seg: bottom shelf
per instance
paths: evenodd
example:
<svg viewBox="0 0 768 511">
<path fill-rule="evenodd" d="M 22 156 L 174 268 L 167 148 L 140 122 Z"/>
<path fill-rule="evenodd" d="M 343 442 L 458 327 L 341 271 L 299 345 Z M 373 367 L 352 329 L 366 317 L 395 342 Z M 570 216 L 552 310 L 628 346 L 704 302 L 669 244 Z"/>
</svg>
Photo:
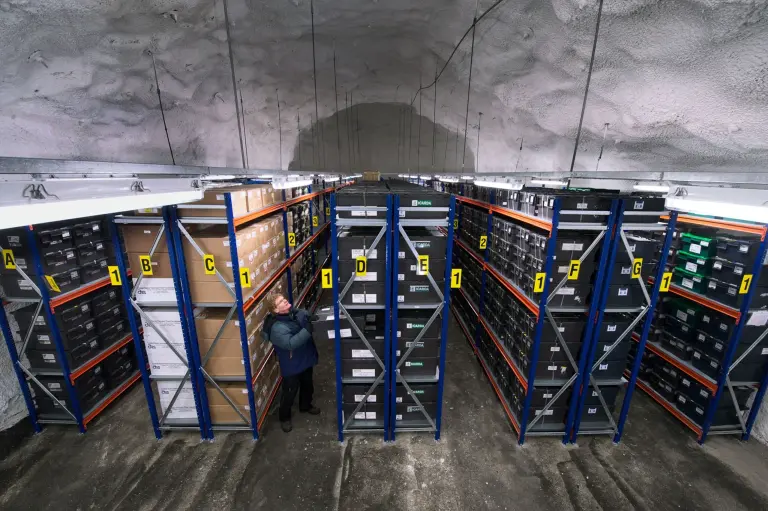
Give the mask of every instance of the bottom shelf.
<svg viewBox="0 0 768 511">
<path fill-rule="evenodd" d="M 127 390 L 141 378 L 141 373 L 137 370 L 129 379 L 112 391 L 104 398 L 95 404 L 88 413 L 84 415 L 83 423 L 86 425 L 94 419 L 111 403 Z"/>
<path fill-rule="evenodd" d="M 271 406 L 276 396 L 282 381 L 282 376 L 280 376 L 274 386 L 271 392 L 270 391 L 270 396 L 260 418 L 258 420 L 257 427 L 259 431 L 261 428 L 268 415 Z"/>
<path fill-rule="evenodd" d="M 687 427 L 696 433 L 699 439 L 701 438 L 702 430 L 696 423 L 678 409 L 675 405 L 670 402 L 655 390 L 647 383 L 638 378 L 636 382 L 637 387 L 642 390 L 663 407 L 679 420 Z"/>
<path fill-rule="evenodd" d="M 495 378 L 488 368 L 487 364 L 480 353 L 472 346 L 478 359 L 498 398 L 501 402 L 504 410 L 517 434 L 519 435 L 520 429 L 518 422 L 511 410 L 498 385 Z M 465 324 L 463 319 L 455 308 L 452 306 L 451 308 L 457 321 L 458 322 L 466 337 L 471 340 L 471 337 Z"/>
</svg>

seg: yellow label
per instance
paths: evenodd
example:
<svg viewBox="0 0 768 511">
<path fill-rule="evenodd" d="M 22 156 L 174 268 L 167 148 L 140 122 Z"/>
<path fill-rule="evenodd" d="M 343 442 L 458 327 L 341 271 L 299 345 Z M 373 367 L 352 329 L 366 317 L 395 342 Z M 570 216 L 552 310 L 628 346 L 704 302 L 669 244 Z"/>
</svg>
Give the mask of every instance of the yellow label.
<svg viewBox="0 0 768 511">
<path fill-rule="evenodd" d="M 641 271 L 643 263 L 643 259 L 641 258 L 636 258 L 633 260 L 632 267 L 631 278 L 640 278 L 641 276 Z"/>
<path fill-rule="evenodd" d="M 749 290 L 751 283 L 753 279 L 753 275 L 751 274 L 745 274 L 743 277 L 739 290 L 739 294 L 746 294 Z"/>
<path fill-rule="evenodd" d="M 215 275 L 216 273 L 215 260 L 213 255 L 209 254 L 205 254 L 203 257 L 204 269 L 206 275 Z"/>
<path fill-rule="evenodd" d="M 485 235 L 481 236 L 480 235 L 479 243 L 479 247 L 481 250 L 485 250 L 487 247 L 487 236 Z"/>
<path fill-rule="evenodd" d="M 122 286 L 122 280 L 121 275 L 119 271 L 119 266 L 108 266 L 108 272 L 110 277 L 111 285 L 116 286 Z"/>
<path fill-rule="evenodd" d="M 312 218 L 312 223 L 313 227 L 318 227 L 319 225 L 319 219 L 317 215 L 314 215 Z"/>
<path fill-rule="evenodd" d="M 240 277 L 241 287 L 246 288 L 250 288 L 252 284 L 251 282 L 251 278 L 249 268 L 241 268 L 240 271 Z"/>
<path fill-rule="evenodd" d="M 661 292 L 668 292 L 672 281 L 673 272 L 665 272 L 662 276 L 660 285 L 659 290 Z"/>
<path fill-rule="evenodd" d="M 52 276 L 46 275 L 45 277 L 51 290 L 55 292 L 62 292 Z"/>
<path fill-rule="evenodd" d="M 418 258 L 417 275 L 427 275 L 429 272 L 429 255 L 419 255 Z"/>
<path fill-rule="evenodd" d="M 356 276 L 361 277 L 365 277 L 367 274 L 367 258 L 364 256 L 360 256 L 356 258 L 355 265 L 355 272 Z"/>
<path fill-rule="evenodd" d="M 580 270 L 581 262 L 578 260 L 571 260 L 570 262 L 567 279 L 570 280 L 578 280 Z"/>
<path fill-rule="evenodd" d="M 325 209 L 325 215 L 326 217 L 330 216 L 330 209 L 331 208 L 327 207 Z"/>
<path fill-rule="evenodd" d="M 453 224 L 453 226 L 454 230 L 458 230 L 459 224 L 459 223 L 458 219 L 454 219 Z"/>
<path fill-rule="evenodd" d="M 462 274 L 462 269 L 451 269 L 451 288 L 461 288 Z"/>
<path fill-rule="evenodd" d="M 534 292 L 539 293 L 543 292 L 546 279 L 546 273 L 536 273 L 535 277 L 534 286 Z"/>
<path fill-rule="evenodd" d="M 16 269 L 15 257 L 14 259 L 13 251 L 9 249 L 3 249 L 2 252 L 5 269 L 12 270 Z"/>
<path fill-rule="evenodd" d="M 140 255 L 139 258 L 142 274 L 145 276 L 152 276 L 153 272 L 150 255 Z"/>
<path fill-rule="evenodd" d="M 328 289 L 332 288 L 332 269 L 322 269 L 321 274 L 321 287 L 324 289 Z"/>
<path fill-rule="evenodd" d="M 296 245 L 296 237 L 295 233 L 291 232 L 289 233 L 288 234 L 288 241 L 289 247 L 295 247 Z"/>
</svg>

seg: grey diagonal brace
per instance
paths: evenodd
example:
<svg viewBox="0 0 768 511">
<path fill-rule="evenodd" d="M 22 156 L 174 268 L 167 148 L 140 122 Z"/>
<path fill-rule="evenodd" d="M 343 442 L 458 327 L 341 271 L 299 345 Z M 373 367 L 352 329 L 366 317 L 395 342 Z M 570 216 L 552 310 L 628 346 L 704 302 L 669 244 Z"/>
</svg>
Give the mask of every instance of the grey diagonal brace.
<svg viewBox="0 0 768 511">
<path fill-rule="evenodd" d="M 20 267 L 16 266 L 16 272 L 21 275 L 23 279 L 30 283 L 32 287 L 37 294 L 42 297 L 42 293 L 37 285 Z M 0 251 L 5 249 L 0 245 Z"/>
<path fill-rule="evenodd" d="M 202 258 L 206 255 L 204 253 L 188 232 L 184 227 L 181 221 L 177 221 L 178 226 L 180 231 L 187 239 L 193 248 Z M 236 299 L 235 291 L 231 288 L 229 284 L 216 267 L 216 276 L 228 291 L 232 298 Z M 239 277 L 233 274 L 233 280 Z"/>
<path fill-rule="evenodd" d="M 739 421 L 742 431 L 746 433 L 747 428 L 737 401 L 737 398 L 734 390 L 729 376 L 727 374 L 726 379 L 726 385 L 732 400 L 732 403 L 735 409 L 737 417 Z"/>
<path fill-rule="evenodd" d="M 418 262 L 419 255 L 403 227 L 399 225 L 399 231 L 411 252 Z M 439 287 L 433 277 L 431 272 L 427 272 L 426 275 L 432 286 L 438 295 L 441 302 L 445 300 Z"/>
<path fill-rule="evenodd" d="M 37 304 L 36 309 L 32 317 L 32 320 L 26 333 L 23 341 L 21 349 L 19 352 L 20 356 L 25 354 L 29 341 L 31 338 L 35 325 L 36 320 L 40 315 L 42 308 L 43 303 L 41 299 Z"/>
<path fill-rule="evenodd" d="M 594 249 L 599 242 L 605 235 L 606 230 L 602 230 L 600 233 L 585 251 L 581 255 L 578 261 L 581 263 Z M 562 278 L 551 292 L 547 299 L 547 305 L 555 297 L 557 292 L 568 280 L 568 275 Z"/>
<path fill-rule="evenodd" d="M 250 424 L 249 420 L 242 414 L 236 403 L 234 403 L 230 397 L 225 393 L 213 378 L 209 375 L 205 369 L 202 369 L 203 374 L 206 379 L 210 383 L 211 383 L 227 402 L 241 418 L 245 424 Z M 245 384 L 250 385 L 250 381 Z"/>
<path fill-rule="evenodd" d="M 365 257 L 368 258 L 372 252 L 376 247 L 379 243 L 386 231 L 387 227 L 388 226 L 384 225 L 379 232 L 370 247 L 366 248 Z M 339 301 L 341 301 L 348 291 L 354 281 L 356 280 L 357 276 L 355 272 L 353 272 L 352 275 L 345 285 L 343 289 L 339 295 Z"/>
<path fill-rule="evenodd" d="M 433 431 L 436 431 L 436 426 L 434 422 L 427 412 L 423 405 L 417 397 L 405 379 L 399 372 L 396 372 L 398 380 L 405 387 L 407 391 L 429 423 Z"/>
<path fill-rule="evenodd" d="M 208 351 L 204 354 L 201 362 L 201 366 L 205 366 L 207 362 L 210 358 L 220 339 L 223 334 L 225 328 L 230 321 L 234 314 L 237 309 L 237 305 L 230 308 L 227 315 L 217 333 Z"/>
<path fill-rule="evenodd" d="M 148 255 L 152 258 L 163 235 L 165 231 L 165 225 L 161 224 L 157 234 L 154 240 Z M 131 294 L 131 298 L 135 298 L 137 292 L 144 277 L 143 271 L 138 275 L 136 283 L 133 287 Z"/>
<path fill-rule="evenodd" d="M 56 402 L 60 406 L 65 410 L 68 415 L 70 415 L 75 422 L 78 422 L 74 414 L 57 398 L 32 374 L 32 372 L 23 366 L 20 360 L 17 363 L 20 368 L 45 394 Z"/>
</svg>

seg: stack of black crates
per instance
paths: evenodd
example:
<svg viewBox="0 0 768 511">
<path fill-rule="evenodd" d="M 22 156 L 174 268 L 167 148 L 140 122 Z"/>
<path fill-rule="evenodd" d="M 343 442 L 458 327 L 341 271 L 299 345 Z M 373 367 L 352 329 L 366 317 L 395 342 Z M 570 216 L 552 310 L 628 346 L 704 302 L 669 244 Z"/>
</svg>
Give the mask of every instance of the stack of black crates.
<svg viewBox="0 0 768 511">
<path fill-rule="evenodd" d="M 125 307 L 118 287 L 100 289 L 52 307 L 55 320 L 70 373 L 78 373 L 73 385 L 79 397 L 79 407 L 84 414 L 108 394 L 135 374 L 136 366 L 132 343 L 126 344 L 80 375 L 79 369 L 127 337 L 130 331 L 125 318 Z M 104 217 L 44 225 L 34 230 L 32 240 L 25 228 L 4 231 L 0 239 L 3 249 L 12 251 L 15 262 L 38 286 L 42 285 L 32 254 L 36 251 L 39 255 L 49 296 L 54 300 L 59 296 L 108 276 L 107 267 L 115 264 L 114 248 L 109 238 Z M 23 341 L 29 333 L 25 353 L 30 369 L 42 386 L 68 409 L 72 410 L 61 361 L 45 311 L 31 300 L 40 298 L 30 283 L 15 270 L 3 266 L 1 280 L 4 300 L 30 299 L 11 312 L 10 326 Z M 47 420 L 69 420 L 70 416 L 57 402 L 35 385 L 30 386 L 39 418 Z"/>
<path fill-rule="evenodd" d="M 762 380 L 768 359 L 768 349 L 759 345 L 747 353 L 750 347 L 766 329 L 761 321 L 748 319 L 738 339 L 732 338 L 738 320 L 726 308 L 739 311 L 747 294 L 740 291 L 745 275 L 751 274 L 759 251 L 760 240 L 758 236 L 724 228 L 678 222 L 665 270 L 672 273 L 672 293 L 660 300 L 641 365 L 640 382 L 654 390 L 698 427 L 704 426 L 706 412 L 717 389 L 717 382 L 725 367 L 725 356 L 731 343 L 738 343 L 731 363 L 748 354 L 730 371 L 734 394 L 723 388 L 711 422 L 713 429 L 738 429 L 740 424 L 736 409 L 745 410 L 751 403 L 756 384 Z M 749 307 L 750 311 L 765 309 L 768 304 L 768 273 L 764 266 L 768 263 L 765 259 Z M 710 303 L 725 305 L 715 310 Z"/>
</svg>

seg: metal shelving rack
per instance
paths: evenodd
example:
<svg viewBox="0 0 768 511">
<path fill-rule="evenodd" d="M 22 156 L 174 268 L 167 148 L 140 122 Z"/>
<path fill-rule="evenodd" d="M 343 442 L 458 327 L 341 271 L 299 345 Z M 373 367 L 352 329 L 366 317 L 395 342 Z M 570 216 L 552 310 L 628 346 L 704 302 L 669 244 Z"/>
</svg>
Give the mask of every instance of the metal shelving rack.
<svg viewBox="0 0 768 511">
<path fill-rule="evenodd" d="M 195 346 L 191 343 L 188 318 L 193 316 L 186 309 L 180 274 L 179 257 L 181 248 L 176 227 L 176 212 L 173 206 L 162 207 L 162 216 L 116 216 L 111 227 L 113 242 L 119 247 L 119 238 L 116 225 L 160 225 L 150 250 L 146 255 L 153 261 L 163 238 L 166 244 L 176 300 L 168 303 L 142 303 L 137 294 L 145 275 L 138 275 L 132 288 L 122 285 L 122 292 L 125 303 L 139 314 L 144 324 L 153 330 L 183 365 L 188 368 L 184 376 L 160 376 L 151 374 L 147 369 L 148 365 L 144 357 L 144 347 L 141 341 L 140 328 L 133 314 L 129 314 L 129 321 L 133 337 L 136 341 L 136 351 L 153 429 L 157 438 L 162 438 L 162 431 L 179 430 L 199 430 L 203 440 L 207 437 L 207 428 L 199 391 L 200 382 L 193 370 L 197 364 L 199 353 Z M 183 354 L 176 349 L 163 330 L 152 320 L 143 308 L 166 308 L 179 314 L 185 349 Z M 196 421 L 168 417 L 187 382 L 191 383 L 197 417 Z M 152 381 L 180 381 L 163 415 L 159 415 L 152 387 Z M 123 282 L 128 282 L 129 274 L 128 264 L 121 252 L 117 258 L 118 268 Z"/>
<path fill-rule="evenodd" d="M 254 386 L 275 351 L 272 347 L 257 368 L 251 367 L 245 316 L 248 312 L 270 289 L 281 276 L 287 275 L 289 284 L 286 292 L 291 303 L 299 303 L 306 295 L 306 291 L 294 302 L 291 286 L 291 265 L 317 238 L 328 227 L 328 223 L 318 226 L 304 243 L 296 247 L 289 247 L 286 217 L 288 207 L 310 200 L 317 196 L 333 192 L 333 188 L 312 192 L 310 186 L 309 193 L 287 200 L 283 191 L 284 201 L 236 218 L 233 213 L 231 193 L 225 192 L 225 217 L 188 217 L 175 219 L 175 228 L 177 232 L 178 254 L 186 316 L 193 319 L 193 307 L 222 307 L 228 309 L 227 318 L 221 326 L 219 335 L 230 321 L 238 321 L 243 356 L 244 378 L 213 377 L 203 368 L 211 352 L 215 347 L 215 342 L 207 354 L 200 354 L 194 319 L 187 320 L 193 350 L 197 351 L 194 369 L 198 383 L 198 392 L 207 431 L 206 438 L 212 441 L 215 431 L 251 431 L 254 440 L 258 440 L 260 430 L 283 379 L 279 378 L 270 392 L 264 409 L 265 413 L 259 418 L 255 405 Z M 231 256 L 231 266 L 234 277 L 233 299 L 231 303 L 194 303 L 190 296 L 182 245 L 183 238 L 202 256 L 203 252 L 186 229 L 184 224 L 218 224 L 227 226 Z M 245 293 L 241 284 L 236 239 L 236 232 L 239 227 L 277 212 L 283 215 L 284 224 L 286 259 L 277 269 L 249 294 Z M 241 419 L 240 423 L 212 424 L 207 401 L 206 385 L 212 385 L 236 412 Z M 238 407 L 220 387 L 220 382 L 245 382 L 248 395 L 248 417 L 241 413 Z M 223 285 L 229 286 L 217 268 L 216 275 Z M 195 205 L 177 206 L 188 209 Z M 212 206 L 202 206 L 204 210 Z"/>
<path fill-rule="evenodd" d="M 432 304 L 399 304 L 396 298 L 391 301 L 391 331 L 390 376 L 391 380 L 390 389 L 396 389 L 398 384 L 403 385 L 424 416 L 426 424 L 398 427 L 396 417 L 396 392 L 389 392 L 390 424 L 389 440 L 395 440 L 395 432 L 434 432 L 436 441 L 440 439 L 442 419 L 442 406 L 445 377 L 445 363 L 448 335 L 448 314 L 450 303 L 451 277 L 456 199 L 452 196 L 449 207 L 409 207 L 400 205 L 400 195 L 394 195 L 393 224 L 393 254 L 399 254 L 401 237 L 416 261 L 420 260 L 419 252 L 410 239 L 404 227 L 433 227 L 446 229 L 447 235 L 447 248 L 443 287 L 442 291 L 430 272 L 426 274 L 432 288 L 438 296 L 440 301 Z M 437 320 L 441 321 L 440 342 L 440 355 L 436 380 L 425 380 L 403 377 L 398 370 L 406 361 L 432 324 Z M 398 344 L 397 338 L 399 309 L 424 310 L 433 311 L 430 317 L 404 354 L 398 359 L 396 355 Z M 437 387 L 436 412 L 434 421 L 408 383 L 435 383 Z M 415 218 L 407 213 L 427 212 L 445 213 L 446 217 L 441 219 L 429 218 Z M 392 270 L 391 274 L 394 296 L 397 296 L 398 271 Z M 399 259 L 393 256 L 391 264 L 396 267 Z"/>
<path fill-rule="evenodd" d="M 110 285 L 112 279 L 108 276 L 51 298 L 33 226 L 27 226 L 25 230 L 37 276 L 36 282 L 18 266 L 14 268 L 21 278 L 28 282 L 39 298 L 23 298 L 5 297 L 0 311 L 0 325 L 33 427 L 36 432 L 42 432 L 41 424 L 53 424 L 76 425 L 81 433 L 85 433 L 88 425 L 111 403 L 130 388 L 141 377 L 138 370 L 122 384 L 110 392 L 87 410 L 83 410 L 75 386 L 76 379 L 81 376 L 131 341 L 131 334 L 125 337 L 76 368 L 70 368 L 65 353 L 61 331 L 55 317 L 55 308 Z M 26 353 L 35 324 L 35 320 L 41 313 L 45 315 L 46 321 L 50 329 L 62 371 L 31 369 L 26 367 L 22 361 Z M 37 305 L 28 329 L 22 340 L 22 346 L 18 348 L 12 333 L 4 305 L 13 303 L 36 303 Z M 38 417 L 30 387 L 30 382 L 38 389 L 56 402 L 70 417 L 69 419 L 45 419 Z M 37 376 L 60 376 L 63 375 L 67 393 L 72 407 L 67 407 L 38 380 Z M 121 255 L 119 244 L 115 246 L 115 253 Z"/>
<path fill-rule="evenodd" d="M 674 212 L 667 218 L 668 222 L 644 223 L 631 222 L 632 216 L 639 213 L 626 207 L 636 199 L 625 198 L 620 201 L 618 214 L 612 230 L 613 234 L 608 263 L 608 268 L 614 268 L 620 247 L 624 248 L 627 259 L 624 264 L 634 265 L 637 261 L 627 238 L 627 233 L 666 232 L 660 253 L 655 278 L 650 294 L 646 287 L 646 277 L 640 272 L 631 280 L 637 282 L 642 292 L 645 304 L 637 310 L 625 310 L 607 307 L 609 288 L 612 283 L 611 272 L 604 274 L 604 278 L 597 281 L 603 284 L 598 292 L 599 302 L 597 309 L 596 325 L 593 330 L 584 377 L 595 391 L 609 423 L 609 428 L 586 429 L 580 432 L 581 422 L 588 392 L 582 391 L 578 399 L 577 410 L 570 438 L 571 442 L 576 443 L 578 433 L 590 435 L 605 434 L 612 435 L 615 443 L 620 441 L 636 383 L 643 351 L 648 337 L 660 291 L 661 282 L 675 230 L 677 214 Z M 606 403 L 601 388 L 602 383 L 596 380 L 592 374 L 609 355 L 623 343 L 631 342 L 633 329 L 643 320 L 642 334 L 636 337 L 639 342 L 638 353 L 640 353 L 632 367 L 632 371 L 627 375 L 629 380 L 622 403 L 618 423 L 614 420 L 612 412 Z M 595 361 L 601 328 L 605 313 L 612 314 L 620 313 L 635 314 L 629 325 Z M 664 215 L 667 211 L 639 211 L 642 216 Z M 640 260 L 640 269 L 644 263 Z"/>
<path fill-rule="evenodd" d="M 730 374 L 748 355 L 760 345 L 768 338 L 768 328 L 764 323 L 758 327 L 765 328 L 738 358 L 734 358 L 745 328 L 755 310 L 751 305 L 768 249 L 767 226 L 673 213 L 668 218 L 670 225 L 695 225 L 752 235 L 760 239 L 758 251 L 751 270 L 752 279 L 749 284 L 741 307 L 737 308 L 726 305 L 702 295 L 673 284 L 669 288 L 670 293 L 692 301 L 710 310 L 718 312 L 732 318 L 735 322 L 717 379 L 712 379 L 687 362 L 679 358 L 658 344 L 650 342 L 643 344 L 647 333 L 644 327 L 642 338 L 634 334 L 633 340 L 638 343 L 638 352 L 631 376 L 636 379 L 638 387 L 656 401 L 696 434 L 699 443 L 703 444 L 709 435 L 741 435 L 741 440 L 748 441 L 768 384 L 768 367 L 763 367 L 763 377 L 758 381 L 736 382 L 731 380 Z M 644 381 L 635 377 L 644 347 L 699 383 L 712 393 L 702 424 L 698 424 Z M 721 398 L 727 388 L 739 419 L 738 427 L 713 425 L 713 419 Z M 757 388 L 749 410 L 739 410 L 733 385 L 749 385 Z M 620 437 L 620 429 L 616 436 Z"/>
<path fill-rule="evenodd" d="M 337 206 L 336 193 L 330 196 L 331 240 L 331 274 L 334 312 L 337 414 L 338 438 L 341 443 L 346 433 L 384 433 L 385 441 L 390 439 L 390 399 L 384 399 L 384 415 L 382 424 L 355 418 L 359 411 L 368 401 L 369 397 L 381 383 L 384 388 L 384 396 L 390 396 L 391 386 L 389 375 L 392 362 L 390 353 L 391 339 L 389 318 L 391 314 L 393 243 L 393 197 L 387 194 L 386 207 L 356 206 Z M 340 291 L 339 287 L 338 243 L 339 227 L 362 227 L 381 227 L 371 246 L 366 248 L 365 257 L 369 259 L 383 240 L 385 247 L 385 277 L 384 281 L 385 293 L 383 305 L 365 304 L 343 305 L 342 301 L 357 278 L 355 271 Z M 340 313 L 349 319 L 350 325 L 371 354 L 382 371 L 377 378 L 346 380 L 342 374 Z M 382 310 L 384 314 L 384 344 L 385 356 L 383 362 L 372 346 L 370 341 L 349 314 L 348 310 Z M 354 411 L 345 418 L 343 407 L 342 386 L 346 383 L 370 385 L 367 391 L 359 401 Z M 373 211 L 387 213 L 383 219 L 375 218 L 338 218 L 337 211 L 362 212 Z"/>
<path fill-rule="evenodd" d="M 488 225 L 486 233 L 489 240 L 492 235 L 492 218 L 494 214 L 513 220 L 527 227 L 537 229 L 549 235 L 542 291 L 539 295 L 538 302 L 530 298 L 514 283 L 505 277 L 489 263 L 489 244 L 482 257 L 460 240 L 456 240 L 457 245 L 468 252 L 478 263 L 482 270 L 480 304 L 475 304 L 461 291 L 477 315 L 476 329 L 473 338 L 473 347 L 478 354 L 476 347 L 481 327 L 485 330 L 501 353 L 525 391 L 525 396 L 521 417 L 516 417 L 494 378 L 490 379 L 518 436 L 518 441 L 522 446 L 527 436 L 562 436 L 564 444 L 570 441 L 570 433 L 576 419 L 577 403 L 586 370 L 588 348 L 595 326 L 595 321 L 589 318 L 596 318 L 598 310 L 598 300 L 593 298 L 588 307 L 555 307 L 548 305 L 557 292 L 567 281 L 567 276 L 550 286 L 550 281 L 553 274 L 553 258 L 558 232 L 568 230 L 580 232 L 589 231 L 597 234 L 592 243 L 581 252 L 579 262 L 584 261 L 600 244 L 601 254 L 596 276 L 596 282 L 602 282 L 605 272 L 609 271 L 607 258 L 611 242 L 610 233 L 616 221 L 618 200 L 614 198 L 610 211 L 562 211 L 560 198 L 554 198 L 551 220 L 533 216 L 493 204 L 495 195 L 492 190 L 490 203 L 462 196 L 455 197 L 462 204 L 459 214 L 460 226 L 465 205 L 476 207 L 488 212 Z M 501 284 L 527 309 L 537 318 L 532 351 L 529 360 L 530 369 L 528 375 L 524 375 L 483 316 L 486 284 L 489 275 Z M 568 380 L 535 381 L 535 373 L 539 355 L 539 346 L 543 331 L 548 326 L 553 328 L 559 343 L 575 373 Z M 578 362 L 573 356 L 559 331 L 553 313 L 585 313 L 588 318 L 582 341 L 582 347 Z M 567 418 L 563 430 L 551 431 L 538 431 L 533 428 L 541 418 L 570 388 L 574 389 L 570 398 Z M 536 384 L 554 391 L 539 415 L 529 422 L 528 417 Z M 591 214 L 608 217 L 605 223 L 563 222 L 561 218 L 567 218 L 571 214 Z M 491 376 L 487 361 L 478 356 L 487 375 Z M 460 322 L 466 334 L 466 325 Z M 622 382 L 618 380 L 612 384 L 618 385 Z"/>
</svg>

